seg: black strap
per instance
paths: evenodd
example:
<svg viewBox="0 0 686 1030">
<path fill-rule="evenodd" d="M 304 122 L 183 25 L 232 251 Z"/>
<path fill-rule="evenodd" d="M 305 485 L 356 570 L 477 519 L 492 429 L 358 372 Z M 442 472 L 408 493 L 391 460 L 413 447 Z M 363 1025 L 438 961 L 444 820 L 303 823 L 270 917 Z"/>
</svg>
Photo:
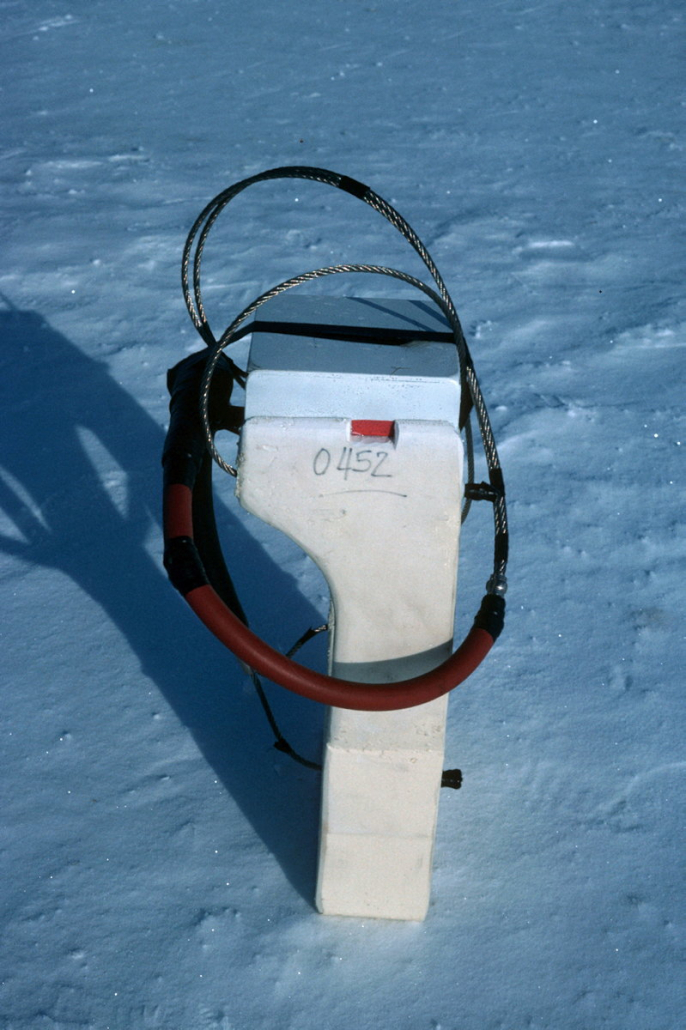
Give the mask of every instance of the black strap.
<svg viewBox="0 0 686 1030">
<path fill-rule="evenodd" d="M 261 332 L 304 337 L 388 345 L 395 345 L 416 342 L 442 342 L 454 344 L 454 334 L 448 331 L 371 327 L 265 320 L 255 319 L 248 327 L 250 332 Z"/>
</svg>

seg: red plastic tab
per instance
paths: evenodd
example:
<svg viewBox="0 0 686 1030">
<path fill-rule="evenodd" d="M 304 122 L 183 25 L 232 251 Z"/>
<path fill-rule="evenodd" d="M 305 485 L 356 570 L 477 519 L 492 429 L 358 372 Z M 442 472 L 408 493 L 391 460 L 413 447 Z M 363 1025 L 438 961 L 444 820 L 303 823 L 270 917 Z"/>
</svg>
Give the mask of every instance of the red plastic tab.
<svg viewBox="0 0 686 1030">
<path fill-rule="evenodd" d="M 352 420 L 351 425 L 351 435 L 356 436 L 375 437 L 389 439 L 393 437 L 395 421 L 377 420 Z"/>
</svg>

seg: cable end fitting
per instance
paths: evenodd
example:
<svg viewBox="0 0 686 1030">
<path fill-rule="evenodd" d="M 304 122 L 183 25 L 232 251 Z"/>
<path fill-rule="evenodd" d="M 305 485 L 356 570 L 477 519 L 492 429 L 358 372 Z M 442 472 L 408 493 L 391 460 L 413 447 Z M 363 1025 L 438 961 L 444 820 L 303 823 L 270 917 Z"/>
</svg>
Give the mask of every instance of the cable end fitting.
<svg viewBox="0 0 686 1030">
<path fill-rule="evenodd" d="M 507 591 L 508 587 L 507 579 L 505 575 L 501 573 L 494 573 L 489 579 L 486 585 L 487 594 L 500 597 L 504 597 Z"/>
</svg>

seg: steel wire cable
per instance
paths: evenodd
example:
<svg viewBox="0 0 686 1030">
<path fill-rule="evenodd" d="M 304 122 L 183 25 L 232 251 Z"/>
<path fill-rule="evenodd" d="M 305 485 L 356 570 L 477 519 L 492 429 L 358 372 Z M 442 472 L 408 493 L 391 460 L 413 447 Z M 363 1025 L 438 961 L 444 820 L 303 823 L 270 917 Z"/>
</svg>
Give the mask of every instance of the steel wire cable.
<svg viewBox="0 0 686 1030">
<path fill-rule="evenodd" d="M 211 349 L 201 384 L 200 397 L 200 410 L 208 449 L 217 464 L 226 472 L 235 477 L 238 471 L 222 458 L 215 445 L 209 414 L 209 398 L 212 379 L 218 362 L 225 348 L 229 346 L 241 325 L 262 305 L 282 293 L 304 283 L 335 274 L 344 273 L 360 273 L 385 275 L 402 281 L 420 290 L 437 304 L 440 309 L 447 315 L 445 302 L 432 288 L 418 279 L 402 271 L 384 266 L 346 264 L 325 267 L 300 274 L 273 287 L 249 304 L 235 319 Z"/>
<path fill-rule="evenodd" d="M 220 193 L 207 204 L 194 223 L 188 235 L 182 256 L 182 287 L 189 314 L 197 330 L 211 350 L 201 392 L 201 408 L 208 448 L 214 460 L 228 473 L 235 476 L 237 471 L 222 459 L 214 444 L 207 414 L 209 391 L 213 372 L 223 350 L 231 343 L 240 325 L 263 303 L 287 289 L 324 276 L 342 272 L 366 272 L 389 275 L 421 290 L 440 307 L 452 329 L 459 358 L 461 381 L 468 390 L 476 415 L 491 481 L 496 495 L 493 503 L 496 540 L 493 576 L 489 582 L 494 593 L 504 593 L 506 588 L 507 541 L 508 531 L 505 497 L 498 454 L 488 413 L 455 306 L 439 271 L 427 249 L 409 224 L 395 208 L 367 186 L 340 174 L 323 169 L 305 166 L 286 166 L 265 171 L 234 184 Z M 201 285 L 201 264 L 205 245 L 210 232 L 219 215 L 236 196 L 250 186 L 260 182 L 284 178 L 314 181 L 337 187 L 361 199 L 385 218 L 409 243 L 427 268 L 436 286 L 436 292 L 414 276 L 384 266 L 364 265 L 335 265 L 299 275 L 282 283 L 263 294 L 241 312 L 217 341 L 210 327 L 203 303 Z M 473 478 L 474 460 L 471 428 L 468 417 L 464 426 L 469 480 Z M 466 497 L 462 515 L 464 522 L 471 502 Z M 193 259 L 192 291 L 189 282 L 191 255 Z"/>
</svg>

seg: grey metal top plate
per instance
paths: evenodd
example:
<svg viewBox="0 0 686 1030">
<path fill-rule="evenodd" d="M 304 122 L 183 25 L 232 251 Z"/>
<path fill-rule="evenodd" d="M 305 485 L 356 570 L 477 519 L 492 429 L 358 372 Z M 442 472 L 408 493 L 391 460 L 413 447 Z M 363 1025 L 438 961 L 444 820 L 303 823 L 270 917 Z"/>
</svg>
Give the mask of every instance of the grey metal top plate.
<svg viewBox="0 0 686 1030">
<path fill-rule="evenodd" d="M 258 331 L 253 334 L 248 370 L 267 369 L 276 371 L 323 372 L 341 372 L 349 374 L 421 377 L 455 377 L 459 372 L 457 350 L 452 342 L 428 341 L 413 341 L 396 345 L 300 336 Z M 358 298 L 307 297 L 285 294 L 272 299 L 257 312 L 257 321 L 301 323 L 391 330 L 445 333 L 451 331 L 442 314 L 427 301 L 393 300 Z"/>
<path fill-rule="evenodd" d="M 460 401 L 459 362 L 454 342 L 430 341 L 377 344 L 306 336 L 303 332 L 296 335 L 257 331 L 253 333 L 248 369 L 245 408 L 245 417 L 337 417 L 354 419 L 415 420 L 446 421 L 457 427 Z M 450 330 L 441 313 L 422 301 L 351 298 L 323 298 L 282 295 L 263 305 L 256 321 L 301 323 L 391 330 L 446 333 Z"/>
</svg>

